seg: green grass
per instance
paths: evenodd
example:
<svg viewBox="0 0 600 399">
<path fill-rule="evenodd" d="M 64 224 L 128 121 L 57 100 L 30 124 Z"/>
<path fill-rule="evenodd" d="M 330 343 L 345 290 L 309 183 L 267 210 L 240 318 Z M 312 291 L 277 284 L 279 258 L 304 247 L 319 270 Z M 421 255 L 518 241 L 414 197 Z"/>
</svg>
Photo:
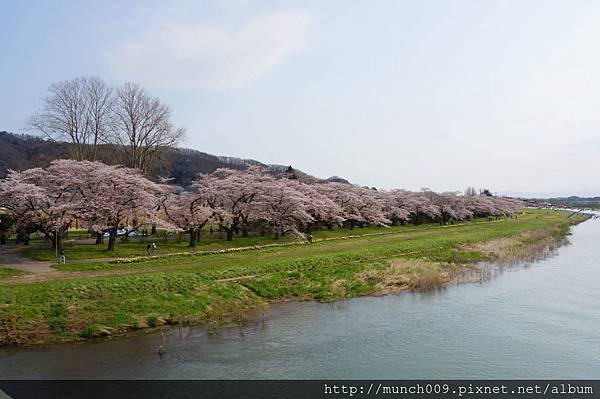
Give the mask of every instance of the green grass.
<svg viewBox="0 0 600 399">
<path fill-rule="evenodd" d="M 211 236 L 207 231 L 203 231 L 202 237 L 195 248 L 188 247 L 187 234 L 182 234 L 180 238 L 174 238 L 172 233 L 166 243 L 160 235 L 146 238 L 130 238 L 128 242 L 123 242 L 119 237 L 114 251 L 107 251 L 107 245 L 108 239 L 105 237 L 104 244 L 84 243 L 74 240 L 64 242 L 65 254 L 69 260 L 104 259 L 146 256 L 146 244 L 154 241 L 157 245 L 156 255 L 163 254 L 204 251 L 211 251 L 223 249 L 277 243 L 297 242 L 301 239 L 292 235 L 287 235 L 275 241 L 271 236 L 253 236 L 247 237 L 237 236 L 230 242 L 220 238 L 217 231 Z M 440 227 L 438 224 L 424 224 L 418 226 L 410 225 L 386 227 L 372 226 L 362 228 L 326 230 L 313 231 L 313 236 L 316 240 L 341 237 L 352 235 L 361 235 L 415 231 Z M 22 256 L 36 260 L 49 261 L 56 259 L 55 251 L 50 243 L 37 243 L 20 251 Z M 86 238 L 87 231 L 75 231 L 70 233 L 70 237 Z M 483 220 L 474 220 L 479 223 Z"/>
<path fill-rule="evenodd" d="M 0 279 L 11 277 L 19 275 L 24 274 L 24 272 L 20 270 L 9 268 L 0 268 Z"/>
<path fill-rule="evenodd" d="M 209 255 L 172 257 L 127 264 L 95 263 L 72 263 L 60 266 L 62 270 L 74 272 L 71 280 L 55 280 L 23 285 L 0 285 L 0 343 L 10 344 L 67 341 L 90 336 L 102 328 L 118 333 L 165 324 L 195 324 L 218 325 L 228 320 L 242 318 L 250 311 L 270 300 L 291 299 L 327 301 L 374 293 L 381 289 L 384 282 L 393 281 L 397 289 L 428 287 L 431 282 L 447 281 L 452 273 L 471 263 L 489 257 L 485 253 L 463 249 L 470 244 L 506 237 L 517 237 L 522 233 L 535 230 L 547 232 L 546 236 L 561 237 L 567 234 L 570 222 L 566 213 L 546 211 L 529 211 L 523 217 L 490 223 L 478 223 L 440 228 L 420 228 L 401 227 L 382 235 L 371 235 L 343 240 L 340 232 L 334 232 L 340 239 L 304 245 L 289 245 L 258 250 Z M 91 269 L 107 275 L 86 277 L 85 273 Z M 363 230 L 370 235 L 382 230 L 372 228 Z M 132 274 L 109 275 L 121 272 Z"/>
<path fill-rule="evenodd" d="M 236 236 L 233 241 L 226 241 L 215 232 L 211 237 L 208 232 L 203 232 L 202 238 L 195 248 L 188 247 L 187 237 L 184 233 L 180 239 L 170 239 L 166 242 L 159 237 L 151 237 L 144 239 L 130 239 L 129 242 L 123 242 L 119 237 L 114 251 L 107 251 L 107 238 L 104 244 L 84 243 L 73 241 L 64 243 L 64 250 L 68 261 L 89 260 L 97 259 L 102 261 L 117 258 L 124 258 L 146 256 L 146 243 L 151 242 L 157 243 L 157 255 L 165 254 L 210 251 L 232 248 L 279 243 L 289 243 L 301 241 L 301 239 L 292 235 L 287 235 L 277 240 L 269 236 L 252 236 L 248 237 Z M 418 226 L 410 225 L 386 227 L 373 226 L 361 228 L 349 229 L 321 230 L 313 232 L 314 240 L 338 238 L 356 235 L 385 234 L 426 230 L 434 228 L 439 228 L 439 224 L 424 224 Z M 35 245 L 25 248 L 21 251 L 22 256 L 35 260 L 46 261 L 56 260 L 55 252 L 50 243 L 43 245 Z M 474 221 L 474 223 L 482 223 L 483 219 Z"/>
<path fill-rule="evenodd" d="M 200 255 L 162 258 L 132 263 L 80 262 L 71 262 L 65 265 L 54 265 L 58 270 L 73 271 L 136 269 L 148 269 L 201 268 L 205 266 L 216 268 L 222 265 L 232 265 L 237 268 L 276 259 L 288 262 L 306 258 L 334 258 L 341 257 L 340 261 L 360 261 L 374 257 L 378 259 L 399 256 L 413 259 L 424 258 L 430 261 L 441 262 L 466 263 L 485 259 L 485 255 L 479 252 L 456 250 L 460 245 L 502 237 L 508 237 L 523 231 L 532 230 L 557 223 L 561 226 L 568 226 L 564 214 L 544 211 L 536 211 L 516 220 L 510 219 L 498 222 L 487 222 L 441 227 L 436 225 L 418 226 L 404 226 L 389 228 L 374 228 L 362 229 L 363 236 L 350 239 L 342 239 L 350 234 L 358 234 L 360 229 L 322 232 L 318 238 L 337 238 L 338 240 L 318 242 L 311 244 L 288 243 L 276 248 L 268 248 L 257 251 L 248 251 L 214 255 Z M 274 241 L 268 240 L 264 244 L 270 244 Z"/>
<path fill-rule="evenodd" d="M 136 239 L 130 239 L 130 242 L 122 242 L 118 239 L 114 251 L 107 251 L 107 245 L 108 239 L 105 239 L 105 244 L 69 242 L 64 244 L 65 255 L 70 260 L 135 257 L 146 255 L 146 246 L 148 242 L 153 242 L 157 244 L 156 254 L 162 254 L 180 252 L 214 250 L 234 247 L 239 246 L 246 246 L 269 243 L 274 241 L 269 237 L 256 236 L 246 237 L 238 237 L 233 241 L 230 242 L 217 238 L 215 234 L 215 238 L 204 238 L 199 242 L 195 248 L 189 248 L 185 235 L 181 240 L 170 240 L 164 243 L 160 238 L 152 237 L 148 238 L 144 241 Z M 22 255 L 35 260 L 56 260 L 55 252 L 50 244 L 42 246 L 32 246 L 21 251 Z"/>
</svg>

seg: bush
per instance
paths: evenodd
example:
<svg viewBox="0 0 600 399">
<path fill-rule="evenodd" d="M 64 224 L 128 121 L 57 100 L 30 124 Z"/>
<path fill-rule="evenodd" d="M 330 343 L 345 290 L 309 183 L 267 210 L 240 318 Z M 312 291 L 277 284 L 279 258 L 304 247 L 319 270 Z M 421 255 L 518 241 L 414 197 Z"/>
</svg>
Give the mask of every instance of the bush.
<svg viewBox="0 0 600 399">
<path fill-rule="evenodd" d="M 87 338 L 91 338 L 96 336 L 98 331 L 100 330 L 101 326 L 97 324 L 93 324 L 86 326 L 83 330 L 81 334 L 82 337 Z"/>
<path fill-rule="evenodd" d="M 421 290 L 423 291 L 435 289 L 441 287 L 445 284 L 445 280 L 442 274 L 439 271 L 428 268 L 423 270 L 417 274 L 411 279 L 410 284 L 411 288 L 415 290 Z"/>
<path fill-rule="evenodd" d="M 148 316 L 146 319 L 148 326 L 153 328 L 158 326 L 159 324 L 160 326 L 160 322 L 157 316 L 151 315 L 153 316 Z"/>
<path fill-rule="evenodd" d="M 44 312 L 47 317 L 65 317 L 65 319 L 68 315 L 68 312 L 63 303 L 57 303 L 55 304 L 51 304 L 49 310 L 48 310 Z"/>
<path fill-rule="evenodd" d="M 50 317 L 52 318 L 48 318 L 47 323 L 50 329 L 54 330 L 55 331 L 60 331 L 65 329 L 67 325 L 67 319 L 63 317 Z"/>
</svg>

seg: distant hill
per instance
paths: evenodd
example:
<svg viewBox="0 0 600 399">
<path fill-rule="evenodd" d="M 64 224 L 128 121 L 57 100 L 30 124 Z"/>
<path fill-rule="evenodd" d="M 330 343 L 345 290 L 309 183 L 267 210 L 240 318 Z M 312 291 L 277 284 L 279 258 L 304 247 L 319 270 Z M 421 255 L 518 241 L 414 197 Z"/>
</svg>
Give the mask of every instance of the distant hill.
<svg viewBox="0 0 600 399">
<path fill-rule="evenodd" d="M 588 197 L 571 196 L 567 197 L 545 198 L 530 198 L 525 201 L 532 206 L 551 206 L 565 208 L 572 208 L 595 209 L 600 209 L 600 197 L 597 196 L 593 197 Z"/>
<path fill-rule="evenodd" d="M 4 177 L 9 169 L 20 170 L 46 165 L 53 160 L 68 157 L 69 150 L 69 146 L 64 143 L 59 143 L 46 140 L 38 137 L 23 135 L 17 135 L 2 131 L 0 134 L 0 177 Z"/>
<path fill-rule="evenodd" d="M 556 206 L 560 206 L 570 208 L 583 208 L 600 209 L 600 196 L 591 197 L 587 197 L 571 196 L 569 197 L 550 198 L 546 200 L 549 203 Z"/>
<path fill-rule="evenodd" d="M 343 178 L 336 176 L 332 176 L 326 179 L 326 180 L 330 182 L 333 182 L 346 184 L 350 184 L 351 183 L 347 180 Z"/>
<path fill-rule="evenodd" d="M 293 173 L 295 177 L 308 176 L 303 172 L 285 165 L 267 164 L 251 159 L 245 159 L 233 157 L 213 155 L 187 148 L 174 148 L 169 153 L 159 169 L 155 172 L 153 177 L 163 176 L 173 178 L 173 184 L 187 185 L 201 173 L 210 173 L 219 168 L 244 169 L 251 165 L 257 165 L 267 167 L 274 173 Z M 52 160 L 70 157 L 70 143 L 47 140 L 37 136 L 10 133 L 5 131 L 0 131 L 0 178 L 6 177 L 8 170 L 22 170 L 34 167 L 46 167 Z M 107 147 L 99 160 L 109 164 L 115 164 L 119 162 Z M 345 179 L 334 176 L 327 180 L 339 182 L 348 183 Z"/>
</svg>

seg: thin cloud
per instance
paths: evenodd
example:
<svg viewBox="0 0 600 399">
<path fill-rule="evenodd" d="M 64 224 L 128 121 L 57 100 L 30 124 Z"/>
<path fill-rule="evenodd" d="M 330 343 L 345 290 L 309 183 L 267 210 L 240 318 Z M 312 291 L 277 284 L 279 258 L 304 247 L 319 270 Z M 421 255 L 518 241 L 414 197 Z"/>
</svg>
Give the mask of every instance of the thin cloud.
<svg viewBox="0 0 600 399">
<path fill-rule="evenodd" d="M 314 22 L 313 14 L 300 10 L 295 11 L 270 13 L 248 21 L 237 30 L 227 31 L 207 24 L 179 23 L 173 21 L 147 30 L 135 37 L 113 48 L 108 55 L 108 64 L 114 74 L 121 79 L 132 80 L 159 86 L 201 89 L 233 89 L 243 87 L 274 68 L 278 64 L 288 57 L 299 52 L 306 47 Z"/>
</svg>

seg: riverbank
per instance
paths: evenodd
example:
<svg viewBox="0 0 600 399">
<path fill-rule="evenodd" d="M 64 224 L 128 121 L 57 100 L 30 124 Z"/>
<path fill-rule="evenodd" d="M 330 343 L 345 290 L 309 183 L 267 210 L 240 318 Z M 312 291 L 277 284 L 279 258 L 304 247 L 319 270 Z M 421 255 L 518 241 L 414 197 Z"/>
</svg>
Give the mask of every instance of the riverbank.
<svg viewBox="0 0 600 399">
<path fill-rule="evenodd" d="M 269 302 L 285 300 L 309 300 L 326 301 L 405 290 L 428 289 L 447 284 L 478 262 L 500 259 L 501 254 L 531 253 L 533 247 L 546 247 L 560 242 L 569 231 L 569 226 L 585 219 L 581 216 L 572 216 L 567 212 L 529 210 L 522 217 L 494 222 L 457 225 L 441 228 L 406 230 L 319 242 L 309 245 L 287 245 L 198 256 L 165 257 L 127 263 L 85 263 L 70 265 L 71 269 L 61 271 L 60 278 L 28 282 L 11 277 L 0 280 L 0 344 L 19 345 L 71 341 L 100 336 L 116 336 L 137 331 L 146 331 L 166 325 L 205 325 L 213 329 L 232 321 L 241 322 L 258 308 L 267 306 Z"/>
</svg>

